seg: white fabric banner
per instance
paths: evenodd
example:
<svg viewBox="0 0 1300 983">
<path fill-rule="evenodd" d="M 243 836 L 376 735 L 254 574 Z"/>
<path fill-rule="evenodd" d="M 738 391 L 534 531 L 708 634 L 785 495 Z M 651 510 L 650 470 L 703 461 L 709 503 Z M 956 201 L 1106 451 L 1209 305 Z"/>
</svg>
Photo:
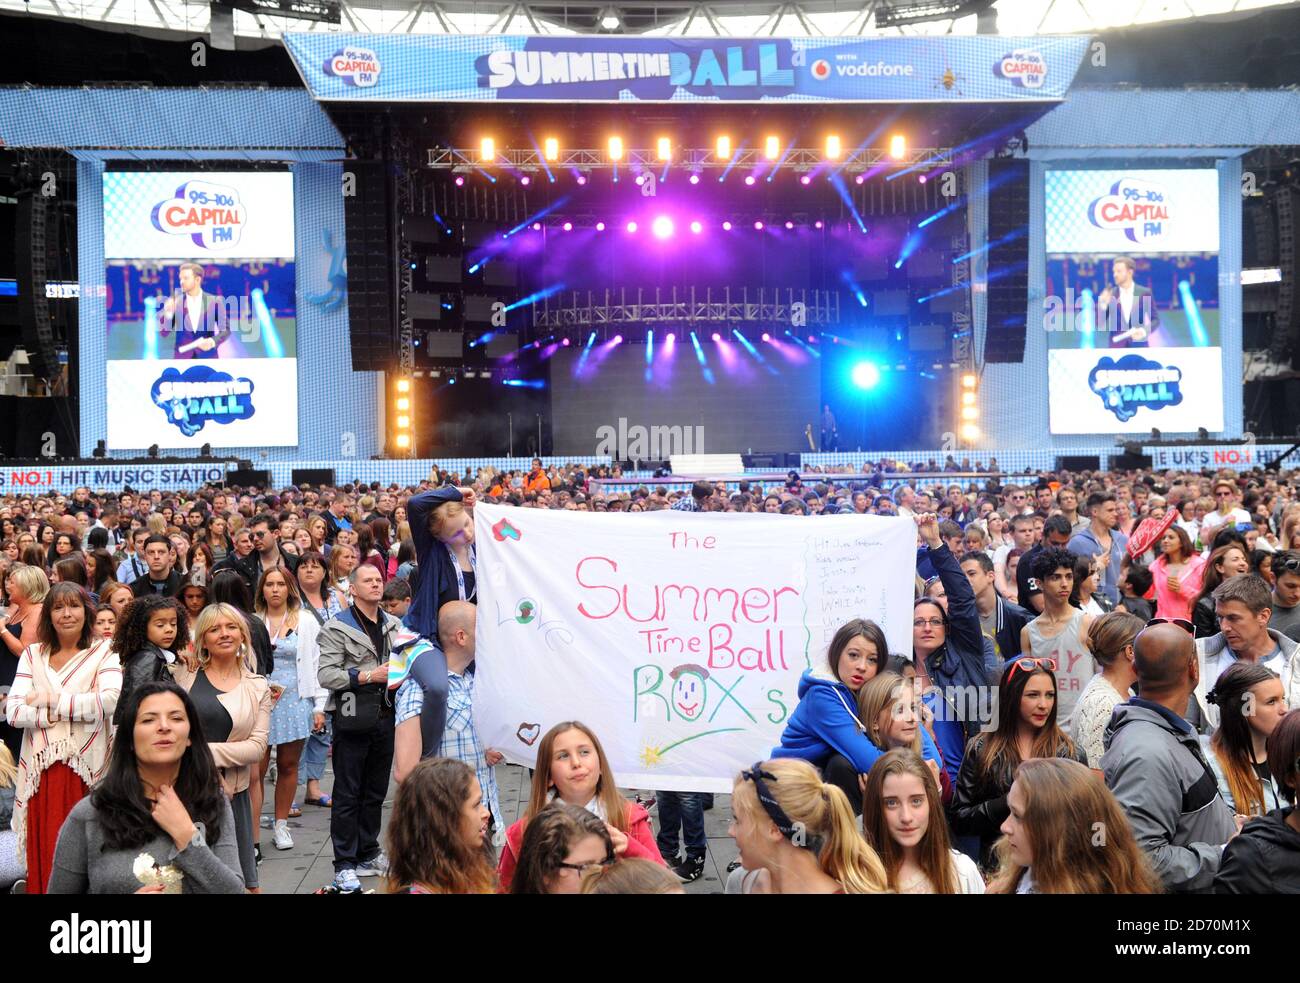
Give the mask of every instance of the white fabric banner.
<svg viewBox="0 0 1300 983">
<path fill-rule="evenodd" d="M 810 665 L 824 664 L 828 643 L 839 625 L 855 617 L 872 619 L 883 627 L 892 653 L 910 653 L 916 529 L 907 519 L 859 515 L 816 517 L 664 511 L 634 515 L 524 509 L 479 503 L 474 509 L 479 578 L 475 722 L 481 740 L 516 763 L 534 766 L 537 741 L 556 722 L 577 718 L 598 734 L 620 787 L 726 792 L 741 769 L 768 758 L 798 700 L 798 677 Z"/>
</svg>

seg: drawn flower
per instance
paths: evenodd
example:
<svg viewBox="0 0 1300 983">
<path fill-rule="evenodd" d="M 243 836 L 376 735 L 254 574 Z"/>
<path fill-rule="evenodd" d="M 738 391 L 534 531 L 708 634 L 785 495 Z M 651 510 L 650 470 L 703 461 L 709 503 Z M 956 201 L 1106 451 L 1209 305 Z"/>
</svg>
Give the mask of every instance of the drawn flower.
<svg viewBox="0 0 1300 983">
<path fill-rule="evenodd" d="M 662 757 L 662 749 L 647 745 L 643 749 L 640 755 L 640 759 L 643 764 L 648 767 L 654 767 L 659 763 Z"/>
</svg>

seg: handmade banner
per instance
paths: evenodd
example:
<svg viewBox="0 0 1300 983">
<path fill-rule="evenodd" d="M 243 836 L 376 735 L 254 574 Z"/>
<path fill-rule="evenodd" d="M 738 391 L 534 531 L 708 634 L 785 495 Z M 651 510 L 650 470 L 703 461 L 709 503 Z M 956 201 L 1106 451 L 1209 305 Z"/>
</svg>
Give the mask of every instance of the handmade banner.
<svg viewBox="0 0 1300 983">
<path fill-rule="evenodd" d="M 683 791 L 728 791 L 737 772 L 769 756 L 798 700 L 798 680 L 804 670 L 823 661 L 834 630 L 851 618 L 869 618 L 883 626 L 891 651 L 910 653 L 916 529 L 908 519 L 855 515 L 811 518 L 763 514 L 709 514 L 666 511 L 631 515 L 517 509 L 480 503 L 474 508 L 479 580 L 475 722 L 481 740 L 516 763 L 534 766 L 538 739 L 557 722 L 578 718 L 600 737 L 620 786 Z"/>
</svg>

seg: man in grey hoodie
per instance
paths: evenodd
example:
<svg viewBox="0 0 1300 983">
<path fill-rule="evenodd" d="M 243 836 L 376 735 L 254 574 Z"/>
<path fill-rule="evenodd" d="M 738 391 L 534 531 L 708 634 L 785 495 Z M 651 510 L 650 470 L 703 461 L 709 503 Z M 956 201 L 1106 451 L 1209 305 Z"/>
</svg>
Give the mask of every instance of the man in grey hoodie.
<svg viewBox="0 0 1300 983">
<path fill-rule="evenodd" d="M 1106 784 L 1128 816 L 1134 835 L 1169 892 L 1205 893 L 1211 890 L 1225 844 L 1240 829 L 1231 809 L 1218 792 L 1217 782 L 1202 753 L 1195 730 L 1182 716 L 1199 681 L 1199 663 L 1191 634 L 1171 623 L 1146 627 L 1136 638 L 1134 663 L 1140 695 L 1116 707 L 1103 739 L 1106 750 L 1100 762 Z"/>
</svg>

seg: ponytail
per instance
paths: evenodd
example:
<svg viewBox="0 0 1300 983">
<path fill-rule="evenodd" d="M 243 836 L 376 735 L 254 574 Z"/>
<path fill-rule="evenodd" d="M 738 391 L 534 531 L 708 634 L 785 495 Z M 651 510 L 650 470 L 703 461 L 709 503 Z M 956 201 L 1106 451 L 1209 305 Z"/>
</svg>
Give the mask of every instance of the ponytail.
<svg viewBox="0 0 1300 983">
<path fill-rule="evenodd" d="M 879 857 L 858 831 L 855 817 L 845 793 L 837 785 L 822 783 L 822 797 L 827 801 L 828 820 L 825 841 L 818 857 L 823 871 L 841 884 L 847 894 L 875 894 L 888 892 L 888 878 Z"/>
</svg>

